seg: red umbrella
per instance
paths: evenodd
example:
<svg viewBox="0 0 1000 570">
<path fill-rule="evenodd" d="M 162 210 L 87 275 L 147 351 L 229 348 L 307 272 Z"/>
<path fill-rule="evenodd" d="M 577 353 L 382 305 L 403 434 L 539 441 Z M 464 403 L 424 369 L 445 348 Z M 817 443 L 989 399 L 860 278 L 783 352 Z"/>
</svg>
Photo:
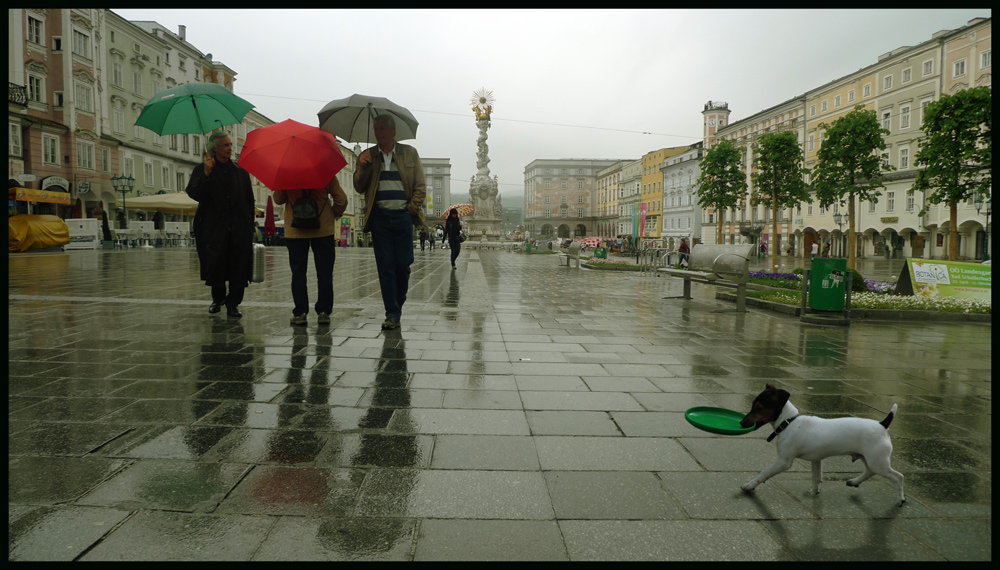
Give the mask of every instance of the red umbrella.
<svg viewBox="0 0 1000 570">
<path fill-rule="evenodd" d="M 590 247 L 599 247 L 601 243 L 601 239 L 598 237 L 583 237 L 576 240 Z"/>
<path fill-rule="evenodd" d="M 289 119 L 267 127 L 255 129 L 248 134 L 239 159 L 239 166 L 252 174 L 271 190 L 282 190 L 324 188 L 347 163 L 333 134 Z"/>
<path fill-rule="evenodd" d="M 274 208 L 270 194 L 267 198 L 263 235 L 267 237 L 274 237 L 276 231 L 274 219 Z"/>
</svg>

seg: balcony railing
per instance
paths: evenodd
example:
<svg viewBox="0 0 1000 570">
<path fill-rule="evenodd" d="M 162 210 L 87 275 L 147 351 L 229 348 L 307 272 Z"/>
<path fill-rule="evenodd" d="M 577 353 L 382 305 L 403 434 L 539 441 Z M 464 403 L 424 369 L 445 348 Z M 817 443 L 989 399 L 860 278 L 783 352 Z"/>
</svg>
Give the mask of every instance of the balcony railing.
<svg viewBox="0 0 1000 570">
<path fill-rule="evenodd" d="M 27 105 L 27 92 L 25 86 L 9 82 L 9 103 L 25 106 Z"/>
</svg>

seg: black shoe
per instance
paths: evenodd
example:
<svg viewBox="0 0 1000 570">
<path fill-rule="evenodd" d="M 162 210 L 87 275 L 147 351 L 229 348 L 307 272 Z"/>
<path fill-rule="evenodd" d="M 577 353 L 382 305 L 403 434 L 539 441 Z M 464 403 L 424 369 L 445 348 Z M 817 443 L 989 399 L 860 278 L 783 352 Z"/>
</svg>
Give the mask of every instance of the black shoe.
<svg viewBox="0 0 1000 570">
<path fill-rule="evenodd" d="M 227 307 L 227 314 L 229 317 L 238 318 L 242 317 L 242 313 L 238 310 L 238 307 Z"/>
<path fill-rule="evenodd" d="M 381 328 L 383 330 L 392 330 L 400 328 L 400 319 L 398 318 L 389 317 L 382 323 Z"/>
<path fill-rule="evenodd" d="M 219 303 L 215 303 L 213 302 L 210 306 L 208 310 L 209 313 L 212 314 L 219 313 L 221 310 L 221 304 Z"/>
</svg>

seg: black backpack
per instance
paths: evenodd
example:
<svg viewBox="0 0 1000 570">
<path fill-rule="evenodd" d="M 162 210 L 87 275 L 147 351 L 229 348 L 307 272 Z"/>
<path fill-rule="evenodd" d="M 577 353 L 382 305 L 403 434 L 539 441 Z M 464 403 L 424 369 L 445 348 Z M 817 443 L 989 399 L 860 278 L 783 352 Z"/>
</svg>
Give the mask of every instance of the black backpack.
<svg viewBox="0 0 1000 570">
<path fill-rule="evenodd" d="M 311 197 L 311 190 L 307 190 L 308 194 L 304 195 L 293 203 L 293 214 L 292 227 L 299 229 L 317 229 L 321 226 L 320 219 L 321 207 L 317 205 L 316 200 Z"/>
</svg>

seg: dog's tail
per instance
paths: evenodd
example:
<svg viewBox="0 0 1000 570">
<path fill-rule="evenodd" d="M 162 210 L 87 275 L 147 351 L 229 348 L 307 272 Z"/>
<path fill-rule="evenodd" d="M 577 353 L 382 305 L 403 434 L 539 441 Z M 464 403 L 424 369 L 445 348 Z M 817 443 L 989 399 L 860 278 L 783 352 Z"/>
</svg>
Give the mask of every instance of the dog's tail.
<svg viewBox="0 0 1000 570">
<path fill-rule="evenodd" d="M 892 421 L 897 410 L 897 404 L 893 404 L 892 408 L 886 418 L 879 423 L 886 429 L 888 429 Z"/>
</svg>

